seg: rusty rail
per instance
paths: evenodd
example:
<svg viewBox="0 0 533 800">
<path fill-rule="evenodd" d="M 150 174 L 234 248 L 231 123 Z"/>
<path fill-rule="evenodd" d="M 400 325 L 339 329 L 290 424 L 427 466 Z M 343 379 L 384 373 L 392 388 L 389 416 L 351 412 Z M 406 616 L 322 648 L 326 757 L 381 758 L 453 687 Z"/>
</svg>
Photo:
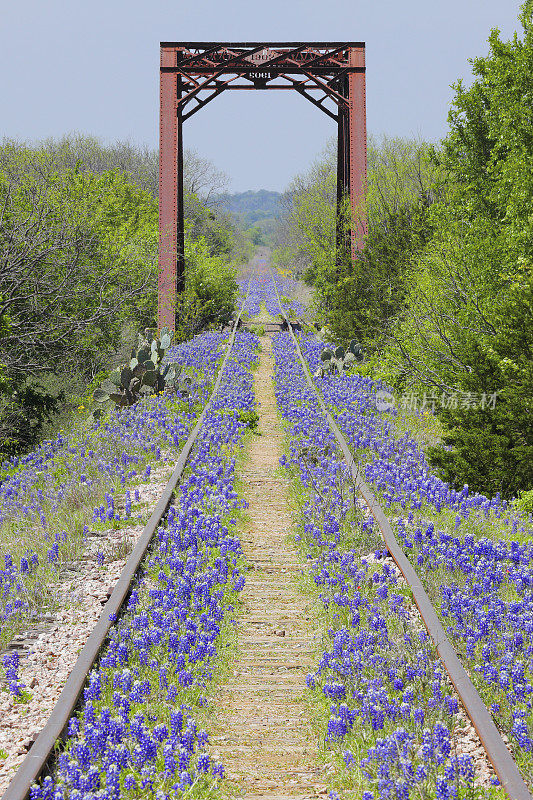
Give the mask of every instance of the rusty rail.
<svg viewBox="0 0 533 800">
<path fill-rule="evenodd" d="M 152 538 L 163 518 L 210 407 L 217 393 L 227 361 L 230 355 L 250 287 L 252 275 L 247 286 L 247 291 L 231 331 L 225 354 L 209 399 L 181 451 L 173 473 L 124 568 L 98 620 L 69 675 L 47 722 L 20 766 L 2 797 L 2 800 L 27 800 L 31 787 L 46 770 L 54 756 L 55 745 L 58 739 L 65 738 L 69 720 L 77 705 L 83 691 L 88 673 L 93 666 L 105 642 L 112 623 L 110 616 L 114 619 L 128 599 L 134 578 L 150 545 Z"/>
<path fill-rule="evenodd" d="M 345 438 L 326 406 L 323 398 L 312 377 L 290 322 L 283 309 L 274 276 L 273 281 L 281 312 L 286 322 L 309 385 L 313 390 L 350 470 L 356 488 L 368 506 L 379 527 L 389 552 L 411 589 L 417 606 L 423 621 L 440 657 L 502 785 L 511 800 L 533 800 L 518 767 L 501 736 L 489 712 L 447 637 L 443 627 L 418 575 L 397 541 L 389 521 L 371 490 L 362 478 Z"/>
</svg>

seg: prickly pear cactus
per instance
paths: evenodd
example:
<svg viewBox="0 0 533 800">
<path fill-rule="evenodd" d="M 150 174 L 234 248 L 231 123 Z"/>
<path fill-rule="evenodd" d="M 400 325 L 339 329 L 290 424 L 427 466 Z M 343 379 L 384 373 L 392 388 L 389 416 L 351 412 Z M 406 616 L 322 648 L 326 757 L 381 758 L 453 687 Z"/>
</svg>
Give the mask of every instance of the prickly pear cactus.
<svg viewBox="0 0 533 800">
<path fill-rule="evenodd" d="M 111 401 L 118 407 L 132 406 L 144 396 L 160 393 L 168 388 L 178 391 L 185 397 L 190 391 L 190 384 L 184 384 L 180 367 L 177 363 L 162 364 L 165 354 L 171 343 L 171 337 L 168 331 L 162 332 L 161 338 L 157 338 L 152 330 L 146 328 L 144 335 L 140 334 L 138 348 L 133 349 L 129 363 L 116 368 L 93 394 L 94 400 L 101 404 Z M 97 419 L 103 413 L 100 409 L 93 413 Z"/>
<path fill-rule="evenodd" d="M 351 366 L 354 362 L 363 360 L 364 354 L 362 346 L 353 339 L 346 351 L 340 346 L 334 349 L 327 347 L 321 352 L 321 366 L 314 372 L 315 377 L 323 377 L 336 371 L 340 375 Z"/>
</svg>

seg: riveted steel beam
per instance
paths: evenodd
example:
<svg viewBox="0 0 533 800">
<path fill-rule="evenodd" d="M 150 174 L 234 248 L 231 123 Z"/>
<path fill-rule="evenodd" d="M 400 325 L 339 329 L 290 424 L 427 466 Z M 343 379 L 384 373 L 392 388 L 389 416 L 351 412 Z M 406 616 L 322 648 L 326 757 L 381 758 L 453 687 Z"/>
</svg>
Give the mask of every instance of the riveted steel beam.
<svg viewBox="0 0 533 800">
<path fill-rule="evenodd" d="M 352 259 L 364 246 L 364 242 L 368 231 L 365 205 L 367 178 L 366 102 L 366 95 L 365 72 L 350 72 L 347 77 L 348 87 L 348 125 L 349 147 L 349 188 L 352 223 L 351 247 L 352 253 Z M 350 52 L 350 66 L 365 67 L 365 53 L 364 48 L 352 48 Z"/>
<path fill-rule="evenodd" d="M 158 325 L 159 330 L 167 326 L 173 332 L 175 328 L 176 277 L 177 273 L 178 231 L 178 166 L 177 161 L 178 139 L 177 108 L 177 73 L 160 71 L 160 156 L 159 179 L 159 228 Z M 161 67 L 175 66 L 177 56 L 174 48 L 161 48 Z"/>
<path fill-rule="evenodd" d="M 296 91 L 335 121 L 338 127 L 337 214 L 337 247 L 348 247 L 353 259 L 363 246 L 366 233 L 365 200 L 366 180 L 365 46 L 363 42 L 161 42 L 161 94 L 159 291 L 158 324 L 174 330 L 176 293 L 183 286 L 184 270 L 183 171 L 183 123 L 222 92 L 256 90 Z M 341 212 L 347 197 L 349 201 L 352 219 L 349 241 L 341 230 Z M 328 100 L 335 105 L 334 109 L 324 104 Z"/>
</svg>

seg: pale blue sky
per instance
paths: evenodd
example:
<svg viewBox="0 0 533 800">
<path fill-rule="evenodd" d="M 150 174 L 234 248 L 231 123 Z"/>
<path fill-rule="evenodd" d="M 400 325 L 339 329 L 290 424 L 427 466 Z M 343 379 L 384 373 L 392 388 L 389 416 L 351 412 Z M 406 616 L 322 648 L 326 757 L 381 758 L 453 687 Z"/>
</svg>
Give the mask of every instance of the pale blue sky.
<svg viewBox="0 0 533 800">
<path fill-rule="evenodd" d="M 367 129 L 375 135 L 418 135 L 432 141 L 445 135 L 447 110 L 453 94 L 450 85 L 460 77 L 470 80 L 469 58 L 486 53 L 489 30 L 497 26 L 508 39 L 518 27 L 519 0 L 404 0 L 400 3 L 389 0 L 226 0 L 151 0 L 0 0 L 0 88 L 1 104 L 0 135 L 31 140 L 78 130 L 111 140 L 126 139 L 155 146 L 158 139 L 158 73 L 160 41 L 229 41 L 366 40 L 367 66 Z M 282 191 L 294 174 L 305 169 L 335 132 L 335 123 L 293 92 L 238 92 L 221 96 L 185 124 L 185 145 L 194 148 L 230 175 L 232 191 L 263 188 Z"/>
</svg>

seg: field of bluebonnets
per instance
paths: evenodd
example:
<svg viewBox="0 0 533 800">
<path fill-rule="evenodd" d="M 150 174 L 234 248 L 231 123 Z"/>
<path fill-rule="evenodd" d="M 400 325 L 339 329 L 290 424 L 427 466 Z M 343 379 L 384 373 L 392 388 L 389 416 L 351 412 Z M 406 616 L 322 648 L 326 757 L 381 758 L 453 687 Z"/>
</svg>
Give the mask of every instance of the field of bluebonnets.
<svg viewBox="0 0 533 800">
<path fill-rule="evenodd" d="M 457 754 L 458 736 L 463 722 L 443 669 L 419 621 L 409 613 L 410 591 L 397 577 L 369 520 L 357 515 L 332 437 L 305 382 L 288 334 L 281 334 L 275 344 L 277 401 L 288 426 L 291 447 L 285 464 L 295 477 L 301 516 L 301 545 L 309 560 L 311 577 L 324 607 L 328 636 L 318 668 L 307 680 L 325 705 L 325 742 L 339 754 L 338 787 L 353 790 L 365 800 L 372 798 L 502 796 L 494 776 L 491 788 L 476 789 L 475 767 L 470 757 Z M 533 772 L 532 658 L 533 606 L 532 524 L 497 496 L 491 499 L 469 491 L 468 485 L 458 492 L 433 474 L 419 445 L 395 410 L 378 411 L 375 393 L 389 388 L 357 374 L 356 368 L 349 375 L 317 377 L 317 384 L 371 484 L 393 520 L 397 537 L 417 568 L 455 646 L 502 733 L 506 735 L 524 777 L 531 784 Z M 272 281 L 263 278 L 256 291 L 257 308 L 262 301 L 274 317 L 280 312 Z M 324 345 L 313 336 L 302 335 L 299 340 L 312 372 L 318 367 Z M 279 294 L 291 294 L 291 286 L 285 292 L 278 278 Z M 432 429 L 430 419 L 421 428 Z"/>
<path fill-rule="evenodd" d="M 226 648 L 231 645 L 233 616 L 244 581 L 242 555 L 235 528 L 242 502 L 235 490 L 235 459 L 247 427 L 247 413 L 254 410 L 252 371 L 258 344 L 253 333 L 239 332 L 215 402 L 208 415 L 165 525 L 161 526 L 125 612 L 112 628 L 109 644 L 90 676 L 81 712 L 71 719 L 68 740 L 54 774 L 32 790 L 32 800 L 112 800 L 116 798 L 202 796 L 216 794 L 224 770 L 207 753 L 208 737 L 202 728 L 210 681 L 223 667 Z M 331 800 L 342 793 L 365 800 L 504 797 L 495 777 L 478 790 L 476 763 L 459 748 L 464 718 L 433 645 L 412 609 L 410 590 L 399 577 L 372 523 L 358 502 L 329 428 L 306 381 L 288 332 L 274 336 L 276 399 L 287 428 L 287 453 L 281 461 L 292 476 L 300 547 L 309 567 L 307 589 L 317 596 L 324 635 L 317 663 L 307 680 L 325 746 L 335 755 Z M 533 577 L 530 529 L 504 502 L 452 489 L 430 472 L 422 449 L 408 433 L 398 435 L 394 410 L 379 412 L 375 392 L 387 387 L 352 372 L 316 379 L 319 388 L 394 525 L 397 537 L 418 569 L 448 631 L 502 732 L 506 733 L 526 781 L 532 774 L 532 686 Z M 180 448 L 205 400 L 221 355 L 222 335 L 209 332 L 182 346 L 171 357 L 201 368 L 195 399 L 187 409 L 164 397 L 154 398 L 50 443 L 20 462 L 3 466 L 12 473 L 2 485 L 7 521 L 21 514 L 40 534 L 24 553 L 7 557 L 4 598 L 9 620 L 28 613 L 48 573 L 73 555 L 70 534 L 50 537 L 51 520 L 84 485 L 77 535 L 82 546 L 85 525 L 132 514 L 131 487 L 168 448 Z M 253 279 L 245 308 L 252 318 L 264 305 L 273 317 L 281 313 L 271 277 Z M 304 334 L 299 340 L 312 371 L 318 365 L 323 344 Z M 304 312 L 291 298 L 292 285 L 278 280 L 283 305 Z"/>
<path fill-rule="evenodd" d="M 409 435 L 395 436 L 395 409 L 380 413 L 376 408 L 376 391 L 387 388 L 367 377 L 348 375 L 317 380 L 326 402 L 364 468 L 365 479 L 374 487 L 394 524 L 396 536 L 417 569 L 444 623 L 445 627 L 500 730 L 509 737 L 513 752 L 525 778 L 533 785 L 533 591 L 533 552 L 531 523 L 515 513 L 512 506 L 497 496 L 492 499 L 470 492 L 468 486 L 457 492 L 432 473 L 421 449 Z M 311 338 L 301 337 L 301 346 L 311 367 L 318 366 L 322 346 Z"/>
<path fill-rule="evenodd" d="M 248 425 L 246 414 L 254 408 L 251 369 L 256 358 L 257 338 L 249 332 L 239 332 L 224 371 L 218 394 L 206 418 L 165 525 L 160 527 L 123 616 L 112 627 L 110 641 L 89 678 L 81 711 L 71 719 L 68 739 L 54 775 L 32 789 L 32 800 L 110 800 L 141 797 L 161 800 L 184 795 L 192 797 L 212 793 L 223 774 L 223 766 L 213 762 L 206 750 L 208 738 L 199 721 L 206 705 L 206 691 L 231 641 L 233 607 L 243 586 L 240 544 L 234 530 L 242 503 L 235 490 L 235 458 Z"/>
<path fill-rule="evenodd" d="M 241 282 L 241 292 L 244 292 L 245 284 L 248 292 L 244 309 L 247 319 L 260 314 L 261 304 L 265 305 L 266 310 L 273 318 L 281 319 L 281 308 L 275 292 L 272 276 L 263 272 L 253 277 L 249 284 L 246 280 Z M 296 297 L 300 283 L 292 278 L 288 272 L 279 272 L 276 276 L 276 284 L 284 311 L 290 315 L 299 318 L 305 316 L 307 310 L 304 304 Z M 259 261 L 259 268 L 267 263 L 265 259 Z"/>
<path fill-rule="evenodd" d="M 457 754 L 458 704 L 428 635 L 409 610 L 409 589 L 400 584 L 370 521 L 364 519 L 353 498 L 342 459 L 336 451 L 336 443 L 305 377 L 289 334 L 280 334 L 275 343 L 276 396 L 290 435 L 290 447 L 284 462 L 297 481 L 301 520 L 299 541 L 308 561 L 310 575 L 324 609 L 327 633 L 318 666 L 308 677 L 308 686 L 322 697 L 325 707 L 325 743 L 339 753 L 337 788 L 354 790 L 362 798 L 455 797 L 473 788 L 475 772 L 471 756 Z"/>
<path fill-rule="evenodd" d="M 173 462 L 204 405 L 222 356 L 224 336 L 217 332 L 209 332 L 168 351 L 168 356 L 188 370 L 194 377 L 194 390 L 187 402 L 165 395 L 141 401 L 134 407 L 113 411 L 99 423 L 81 413 L 79 423 L 67 433 L 59 433 L 53 441 L 47 441 L 27 455 L 4 462 L 0 471 L 0 533 L 2 544 L 0 579 L 0 647 L 33 616 L 49 608 L 54 603 L 47 586 L 57 578 L 65 564 L 80 557 L 89 528 L 121 524 L 137 512 L 135 488 L 140 482 L 148 480 L 152 466 L 166 460 Z"/>
<path fill-rule="evenodd" d="M 419 620 L 410 612 L 410 591 L 400 582 L 372 525 L 360 512 L 333 437 L 300 366 L 289 334 L 281 334 L 274 339 L 276 398 L 287 427 L 289 447 L 283 462 L 293 477 L 300 514 L 298 540 L 309 565 L 309 577 L 323 608 L 325 629 L 324 648 L 315 671 L 307 679 L 322 710 L 324 744 L 338 754 L 335 788 L 365 799 L 384 798 L 481 796 L 474 790 L 475 768 L 471 756 L 458 753 L 459 707 L 441 663 Z M 280 312 L 271 280 L 265 279 L 253 293 L 258 307 L 262 301 L 272 316 Z M 501 796 L 494 777 L 492 788 L 482 792 Z"/>
</svg>

